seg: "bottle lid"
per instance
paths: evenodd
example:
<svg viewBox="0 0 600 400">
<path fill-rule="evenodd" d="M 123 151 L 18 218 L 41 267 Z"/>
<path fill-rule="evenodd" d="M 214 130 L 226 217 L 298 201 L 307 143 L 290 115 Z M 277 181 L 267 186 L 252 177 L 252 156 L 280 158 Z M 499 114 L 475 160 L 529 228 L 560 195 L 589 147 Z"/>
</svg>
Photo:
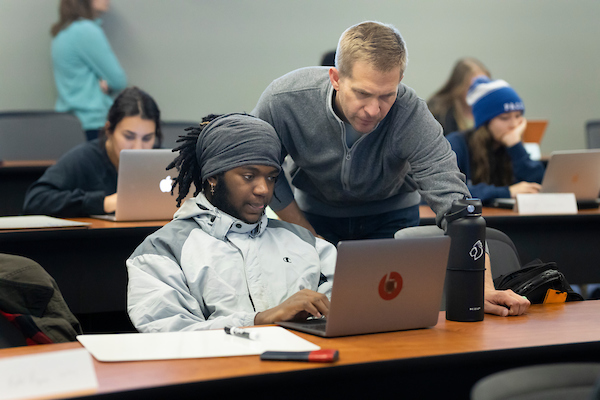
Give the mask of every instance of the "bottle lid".
<svg viewBox="0 0 600 400">
<path fill-rule="evenodd" d="M 482 212 L 482 204 L 480 199 L 474 198 L 466 198 L 464 199 L 459 199 L 454 201 L 450 210 L 445 216 L 446 221 L 449 223 L 459 218 L 464 217 L 477 217 L 481 216 Z"/>
</svg>

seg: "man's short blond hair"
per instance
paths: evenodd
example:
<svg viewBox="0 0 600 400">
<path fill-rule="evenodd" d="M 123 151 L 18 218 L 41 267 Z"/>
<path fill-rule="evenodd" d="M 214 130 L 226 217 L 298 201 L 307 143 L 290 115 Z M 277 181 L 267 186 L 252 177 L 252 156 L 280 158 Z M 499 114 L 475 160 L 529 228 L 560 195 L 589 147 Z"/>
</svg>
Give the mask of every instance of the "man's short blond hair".
<svg viewBox="0 0 600 400">
<path fill-rule="evenodd" d="M 402 76 L 405 70 L 407 62 L 407 52 L 405 43 L 399 31 L 391 25 L 373 21 L 366 21 L 350 27 L 341 35 L 336 52 L 335 64 L 341 76 L 351 76 L 353 66 L 356 61 L 365 61 L 379 71 L 386 72 L 396 67 L 400 66 L 400 75 Z"/>
</svg>

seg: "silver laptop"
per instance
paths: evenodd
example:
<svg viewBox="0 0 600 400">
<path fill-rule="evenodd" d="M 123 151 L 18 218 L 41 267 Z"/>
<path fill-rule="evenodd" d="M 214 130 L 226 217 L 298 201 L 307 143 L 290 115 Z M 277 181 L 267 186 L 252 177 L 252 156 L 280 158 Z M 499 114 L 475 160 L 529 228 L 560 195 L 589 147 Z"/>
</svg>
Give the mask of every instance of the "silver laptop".
<svg viewBox="0 0 600 400">
<path fill-rule="evenodd" d="M 177 209 L 176 203 L 177 191 L 171 196 L 172 179 L 178 174 L 177 169 L 166 170 L 167 166 L 175 159 L 176 155 L 171 149 L 153 149 L 151 150 L 122 150 L 120 156 L 117 189 L 117 198 L 116 211 L 114 215 L 95 215 L 91 217 L 116 221 L 171 220 Z"/>
<path fill-rule="evenodd" d="M 315 319 L 299 322 L 278 322 L 280 326 L 326 337 L 331 337 L 424 328 L 436 325 L 438 320 L 450 245 L 450 238 L 446 236 L 417 238 L 344 241 L 339 243 L 329 314 L 327 318 Z"/>
<path fill-rule="evenodd" d="M 600 149 L 594 150 L 575 150 L 555 151 L 551 153 L 542 182 L 541 193 L 574 193 L 580 208 L 591 207 L 598 207 L 599 203 L 598 198 L 600 194 Z M 498 207 L 512 208 L 515 203 L 515 199 L 495 199 L 492 204 Z"/>
</svg>

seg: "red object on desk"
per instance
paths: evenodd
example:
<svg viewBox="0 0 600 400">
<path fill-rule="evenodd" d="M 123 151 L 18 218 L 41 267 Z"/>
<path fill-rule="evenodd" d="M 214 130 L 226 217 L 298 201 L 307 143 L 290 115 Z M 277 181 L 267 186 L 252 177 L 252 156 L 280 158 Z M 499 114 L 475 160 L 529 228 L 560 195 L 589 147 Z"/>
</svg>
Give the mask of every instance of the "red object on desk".
<svg viewBox="0 0 600 400">
<path fill-rule="evenodd" d="M 320 349 L 322 350 L 297 352 L 275 351 L 266 351 L 260 355 L 261 360 L 278 361 L 297 361 L 316 362 L 325 363 L 337 361 L 339 358 L 339 354 L 338 350 L 330 349 Z"/>
</svg>

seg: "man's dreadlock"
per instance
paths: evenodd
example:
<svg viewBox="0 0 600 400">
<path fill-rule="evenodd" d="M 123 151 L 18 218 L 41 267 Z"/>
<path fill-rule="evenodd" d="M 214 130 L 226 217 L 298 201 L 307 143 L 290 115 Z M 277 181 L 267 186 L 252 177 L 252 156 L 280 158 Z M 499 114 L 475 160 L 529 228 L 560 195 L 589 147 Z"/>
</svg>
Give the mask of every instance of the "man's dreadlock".
<svg viewBox="0 0 600 400">
<path fill-rule="evenodd" d="M 175 187 L 179 185 L 177 201 L 177 208 L 181 205 L 182 200 L 186 197 L 193 182 L 195 189 L 194 196 L 198 195 L 202 190 L 201 172 L 196 155 L 196 145 L 199 135 L 205 127 L 213 120 L 221 115 L 211 114 L 203 118 L 199 126 L 189 127 L 184 130 L 188 133 L 184 136 L 180 136 L 177 142 L 182 144 L 173 149 L 173 153 L 179 151 L 179 155 L 167 166 L 167 170 L 174 168 L 178 169 L 179 175 L 174 179 L 172 187 L 171 194 L 174 194 Z"/>
</svg>

